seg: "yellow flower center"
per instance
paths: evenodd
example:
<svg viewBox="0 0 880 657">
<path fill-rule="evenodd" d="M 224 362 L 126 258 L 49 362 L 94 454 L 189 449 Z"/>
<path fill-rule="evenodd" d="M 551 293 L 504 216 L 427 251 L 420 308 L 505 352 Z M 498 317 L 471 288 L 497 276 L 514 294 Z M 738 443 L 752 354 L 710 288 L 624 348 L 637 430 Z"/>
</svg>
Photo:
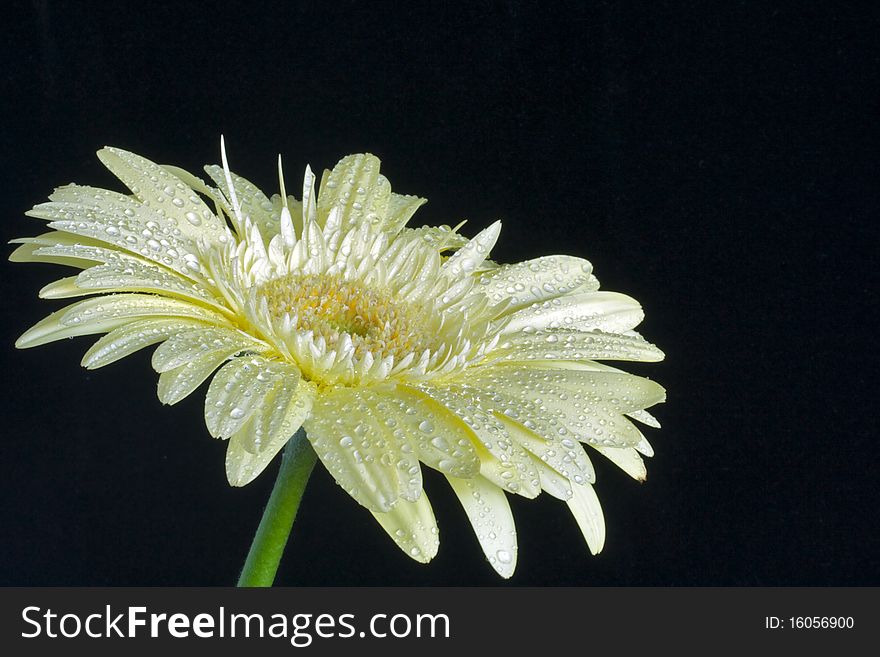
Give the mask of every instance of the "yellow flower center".
<svg viewBox="0 0 880 657">
<path fill-rule="evenodd" d="M 345 334 L 351 339 L 355 357 L 360 359 L 369 351 L 378 359 L 392 354 L 397 361 L 414 352 L 422 352 L 428 345 L 423 323 L 419 317 L 420 307 L 396 302 L 387 291 L 371 288 L 357 281 L 346 281 L 339 276 L 320 274 L 290 274 L 265 283 L 258 292 L 267 302 L 269 313 L 277 320 L 289 313 L 296 331 L 312 331 L 316 337 L 323 337 L 329 349 L 335 349 Z"/>
</svg>

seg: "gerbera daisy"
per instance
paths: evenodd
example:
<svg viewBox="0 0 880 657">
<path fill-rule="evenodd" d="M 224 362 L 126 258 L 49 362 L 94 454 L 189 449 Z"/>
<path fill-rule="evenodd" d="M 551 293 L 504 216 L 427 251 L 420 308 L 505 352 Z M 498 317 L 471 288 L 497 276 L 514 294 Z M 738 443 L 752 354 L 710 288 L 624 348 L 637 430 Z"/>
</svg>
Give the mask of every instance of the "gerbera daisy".
<svg viewBox="0 0 880 657">
<path fill-rule="evenodd" d="M 347 155 L 315 185 L 315 175 L 306 167 L 300 201 L 286 193 L 279 157 L 280 194 L 270 198 L 245 179 L 230 172 L 223 148 L 221 165 L 204 168 L 216 187 L 191 174 L 115 148 L 103 148 L 97 156 L 131 191 L 131 195 L 76 185 L 61 187 L 27 214 L 48 221 L 49 233 L 20 240 L 11 260 L 65 264 L 83 271 L 45 286 L 39 296 L 50 299 L 89 296 L 48 316 L 15 343 L 21 349 L 79 335 L 104 334 L 85 355 L 82 365 L 94 370 L 152 344 L 160 401 L 177 404 L 212 376 L 204 402 L 209 434 L 228 441 L 225 472 L 233 487 L 255 479 L 301 427 L 320 461 L 349 495 L 371 512 L 397 545 L 414 559 L 427 563 L 439 549 L 438 530 L 422 481 L 423 465 L 441 471 L 458 497 L 491 566 L 505 578 L 514 573 L 518 544 L 507 494 L 533 498 L 543 491 L 567 503 L 593 554 L 602 549 L 606 532 L 585 443 L 640 481 L 646 476 L 641 455 L 651 456 L 651 446 L 631 420 L 658 427 L 645 409 L 665 399 L 659 384 L 598 362 L 605 360 L 659 361 L 664 354 L 633 330 L 644 317 L 640 305 L 627 295 L 600 290 L 589 261 L 570 256 L 549 256 L 502 266 L 487 259 L 501 231 L 498 221 L 468 240 L 450 227 L 405 227 L 424 199 L 393 193 L 376 157 L 368 154 Z"/>
</svg>

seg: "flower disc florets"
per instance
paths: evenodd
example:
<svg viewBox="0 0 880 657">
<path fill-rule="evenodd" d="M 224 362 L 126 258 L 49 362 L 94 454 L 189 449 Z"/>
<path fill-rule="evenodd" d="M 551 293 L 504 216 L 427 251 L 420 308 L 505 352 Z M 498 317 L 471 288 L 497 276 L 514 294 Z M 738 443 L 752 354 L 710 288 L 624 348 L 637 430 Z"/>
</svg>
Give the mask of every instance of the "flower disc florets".
<svg viewBox="0 0 880 657">
<path fill-rule="evenodd" d="M 296 332 L 310 332 L 330 349 L 340 352 L 351 352 L 354 358 L 360 361 L 370 354 L 375 358 L 392 357 L 399 362 L 412 353 L 421 352 L 429 347 L 424 317 L 424 308 L 419 304 L 406 305 L 395 302 L 390 291 L 373 289 L 357 281 L 346 281 L 339 275 L 308 274 L 289 274 L 267 282 L 256 291 L 258 299 L 265 300 L 268 312 L 275 321 L 281 320 L 291 324 Z"/>
</svg>

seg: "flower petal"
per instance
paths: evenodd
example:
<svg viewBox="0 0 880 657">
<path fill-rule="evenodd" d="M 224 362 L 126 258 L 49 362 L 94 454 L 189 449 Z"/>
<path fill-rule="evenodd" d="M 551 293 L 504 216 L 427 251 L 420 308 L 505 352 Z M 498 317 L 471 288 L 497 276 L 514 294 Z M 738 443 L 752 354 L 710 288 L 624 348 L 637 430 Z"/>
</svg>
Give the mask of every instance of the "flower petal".
<svg viewBox="0 0 880 657">
<path fill-rule="evenodd" d="M 596 371 L 532 369 L 518 366 L 497 366 L 472 370 L 468 382 L 474 387 L 492 391 L 501 405 L 507 405 L 516 415 L 505 412 L 531 431 L 548 440 L 560 440 L 570 438 L 594 444 L 622 447 L 637 445 L 643 436 L 622 414 L 663 401 L 666 393 L 661 386 L 647 379 L 623 373 Z"/>
<path fill-rule="evenodd" d="M 106 147 L 98 151 L 98 157 L 107 168 L 128 187 L 138 199 L 155 210 L 163 210 L 167 217 L 174 219 L 177 227 L 183 236 L 195 242 L 200 238 L 220 235 L 226 228 L 220 218 L 216 217 L 194 191 L 166 169 L 138 155 L 114 147 Z"/>
<path fill-rule="evenodd" d="M 342 231 L 365 222 L 374 225 L 381 225 L 386 216 L 391 190 L 388 180 L 380 174 L 380 160 L 371 154 L 353 154 L 345 157 L 337 163 L 333 170 L 322 177 L 317 203 L 319 225 L 324 225 L 331 210 L 338 207 Z"/>
<path fill-rule="evenodd" d="M 170 268 L 187 277 L 199 280 L 200 266 L 197 255 L 197 244 L 176 235 L 177 227 L 171 220 L 128 198 L 120 195 L 120 199 L 93 201 L 91 205 L 63 202 L 51 202 L 38 205 L 25 214 L 50 220 L 49 227 L 68 234 L 78 236 L 84 241 L 98 241 L 115 249 L 135 254 Z"/>
<path fill-rule="evenodd" d="M 457 228 L 454 229 L 447 225 L 441 225 L 439 226 L 422 226 L 415 228 L 405 228 L 402 232 L 401 238 L 406 239 L 417 237 L 422 241 L 430 245 L 439 253 L 445 251 L 459 249 L 468 243 L 469 239 L 457 232 Z"/>
<path fill-rule="evenodd" d="M 40 292 L 41 298 L 65 298 L 105 292 L 144 292 L 184 298 L 196 303 L 210 306 L 219 311 L 226 310 L 205 287 L 172 271 L 119 252 L 107 256 L 109 261 L 105 264 L 89 267 L 75 277 L 66 278 L 46 286 Z M 48 251 L 57 253 L 58 249 L 39 249 L 38 254 Z"/>
<path fill-rule="evenodd" d="M 266 396 L 261 407 L 251 417 L 244 427 L 231 437 L 227 449 L 225 462 L 228 481 L 233 486 L 244 486 L 254 480 L 266 467 L 299 428 L 310 412 L 316 395 L 316 388 L 313 383 L 300 381 L 298 385 L 291 385 L 287 379 L 281 382 L 282 389 L 276 389 Z"/>
<path fill-rule="evenodd" d="M 263 237 L 269 239 L 280 231 L 280 212 L 276 210 L 275 205 L 259 188 L 248 180 L 234 173 L 230 172 L 233 188 L 241 211 L 244 217 L 258 226 Z M 228 213 L 232 214 L 229 185 L 223 168 L 218 165 L 208 165 L 203 168 L 223 194 L 225 198 Z"/>
<path fill-rule="evenodd" d="M 595 481 L 595 471 L 589 458 L 580 443 L 570 438 L 563 438 L 548 440 L 531 431 L 521 424 L 503 415 L 498 415 L 510 435 L 536 458 L 566 478 L 578 484 Z"/>
<path fill-rule="evenodd" d="M 420 460 L 428 466 L 450 475 L 462 478 L 469 478 L 478 474 L 481 465 L 473 446 L 479 441 L 471 429 L 453 413 L 421 391 L 408 386 L 400 385 L 383 392 L 384 407 L 379 410 L 395 423 L 395 428 L 400 430 L 416 451 Z"/>
<path fill-rule="evenodd" d="M 530 498 L 536 497 L 540 492 L 540 483 L 531 458 L 522 445 L 508 432 L 505 424 L 493 414 L 496 406 L 491 395 L 472 387 L 456 386 L 436 386 L 427 384 L 418 387 L 421 391 L 455 414 L 480 439 L 477 445 L 480 458 L 480 473 L 496 485 L 510 492 Z"/>
<path fill-rule="evenodd" d="M 638 481 L 645 481 L 647 476 L 647 471 L 644 463 L 638 452 L 633 448 L 621 448 L 609 447 L 598 445 L 592 445 L 593 449 L 597 450 L 605 456 L 627 474 Z"/>
<path fill-rule="evenodd" d="M 407 224 L 419 207 L 426 203 L 427 199 L 415 196 L 391 193 L 388 203 L 385 219 L 382 225 L 382 229 L 393 234 L 399 233 Z"/>
<path fill-rule="evenodd" d="M 240 332 L 224 328 L 202 327 L 194 330 L 178 332 L 157 348 L 152 357 L 152 365 L 155 371 L 160 373 L 174 369 L 196 358 L 201 354 L 211 351 L 226 350 L 230 353 L 247 349 L 256 350 L 264 348 L 251 337 Z"/>
<path fill-rule="evenodd" d="M 664 356 L 663 352 L 637 335 L 625 335 L 594 330 L 587 332 L 574 331 L 563 329 L 550 329 L 545 331 L 529 332 L 521 332 L 507 335 L 491 354 L 508 361 L 552 360 L 620 360 L 654 362 L 663 360 Z"/>
<path fill-rule="evenodd" d="M 88 369 L 96 369 L 107 365 L 150 345 L 161 342 L 178 333 L 208 326 L 198 320 L 157 318 L 132 321 L 111 331 L 97 341 L 84 355 L 81 364 Z"/>
<path fill-rule="evenodd" d="M 435 518 L 427 495 L 423 494 L 413 503 L 400 498 L 388 512 L 378 513 L 374 512 L 373 516 L 403 552 L 413 559 L 421 563 L 427 563 L 436 555 L 439 548 L 439 534 Z"/>
<path fill-rule="evenodd" d="M 441 269 L 456 278 L 469 274 L 473 274 L 482 264 L 486 259 L 494 246 L 499 236 L 501 228 L 501 222 L 497 221 L 481 231 L 465 245 L 459 249 L 443 263 Z"/>
<path fill-rule="evenodd" d="M 449 482 L 466 512 L 486 557 L 494 569 L 504 578 L 509 578 L 515 570 L 517 557 L 517 541 L 514 520 L 506 496 L 502 490 L 481 476 L 470 479 L 460 479 L 446 476 Z"/>
<path fill-rule="evenodd" d="M 215 325 L 228 325 L 228 320 L 220 314 L 203 307 L 177 299 L 145 294 L 117 294 L 88 299 L 70 305 L 48 316 L 26 331 L 16 342 L 17 348 L 29 348 L 69 337 L 107 332 L 129 322 L 132 318 L 151 317 L 180 317 L 196 319 Z"/>
<path fill-rule="evenodd" d="M 653 428 L 660 428 L 660 423 L 654 416 L 642 408 L 641 410 L 633 411 L 627 414 L 632 418 L 644 424 Z"/>
<path fill-rule="evenodd" d="M 653 448 L 646 438 L 642 435 L 642 440 L 633 448 L 641 454 L 648 457 L 651 457 L 655 454 Z"/>
<path fill-rule="evenodd" d="M 561 328 L 579 331 L 589 331 L 597 329 L 610 333 L 620 333 L 632 329 L 640 323 L 645 316 L 639 303 L 629 296 L 614 292 L 600 291 L 563 296 L 531 305 L 510 315 L 508 324 L 504 327 L 504 334 L 510 334 L 525 330 L 541 330 Z"/>
<path fill-rule="evenodd" d="M 9 256 L 10 262 L 33 262 L 59 264 L 76 268 L 84 269 L 92 266 L 104 260 L 91 258 L 79 253 L 71 254 L 70 250 L 72 246 L 80 246 L 84 244 L 95 245 L 101 245 L 100 241 L 54 230 L 36 237 L 14 239 L 9 242 L 20 245 Z M 48 249 L 44 247 L 54 247 L 61 245 L 69 247 L 61 253 L 53 253 L 54 249 Z"/>
<path fill-rule="evenodd" d="M 566 502 L 584 537 L 592 554 L 598 554 L 604 546 L 606 532 L 604 518 L 600 504 L 592 485 L 588 484 L 583 486 L 572 486 L 573 496 Z"/>
<path fill-rule="evenodd" d="M 175 369 L 160 374 L 157 392 L 159 400 L 164 404 L 173 405 L 185 398 L 194 391 L 222 364 L 235 353 L 227 350 L 218 350 L 202 354 L 197 358 Z"/>
<path fill-rule="evenodd" d="M 108 190 L 74 185 L 57 188 L 50 198 L 51 202 L 38 205 L 25 214 L 53 221 L 51 227 L 74 234 L 79 234 L 152 259 L 187 275 L 192 275 L 197 269 L 194 263 L 183 256 L 192 258 L 197 252 L 202 223 L 209 222 L 216 237 L 224 224 L 204 205 L 197 211 L 183 207 L 181 216 L 175 217 L 163 208 L 149 202 L 141 203 L 134 198 Z M 181 209 L 173 202 L 177 215 L 181 214 Z M 185 185 L 179 181 L 174 186 Z M 191 198 L 197 198 L 190 190 Z"/>
<path fill-rule="evenodd" d="M 386 423 L 384 418 L 377 415 L 374 410 L 378 406 L 382 406 L 381 400 L 377 397 L 370 406 L 371 410 L 363 418 L 369 426 L 369 432 L 379 440 L 388 444 L 399 443 L 399 449 L 380 456 L 380 460 L 384 459 L 388 462 L 394 462 L 397 478 L 397 490 L 400 497 L 411 502 L 416 501 L 423 493 L 423 477 L 418 455 L 411 445 L 401 433 L 395 433 Z"/>
<path fill-rule="evenodd" d="M 30 247 L 27 252 L 22 251 L 22 257 L 28 257 L 27 261 L 44 262 L 57 262 L 84 269 L 100 264 L 126 259 L 130 259 L 159 268 L 166 272 L 172 269 L 160 263 L 120 249 L 115 245 L 102 240 L 60 231 L 54 230 L 37 237 L 12 239 L 11 243 L 20 243 L 23 247 Z M 20 251 L 16 250 L 10 257 L 11 260 Z"/>
<path fill-rule="evenodd" d="M 578 292 L 595 291 L 600 286 L 592 274 L 592 265 L 586 260 L 570 256 L 557 255 L 543 257 L 519 263 L 502 265 L 480 276 L 477 287 L 495 304 L 505 303 L 505 314 L 512 313 L 537 303 Z"/>
<path fill-rule="evenodd" d="M 566 501 L 572 497 L 573 493 L 572 491 L 573 487 L 569 480 L 553 469 L 548 467 L 542 462 L 538 461 L 539 470 L 539 474 L 542 490 L 562 501 Z"/>
<path fill-rule="evenodd" d="M 356 500 L 370 510 L 377 512 L 388 512 L 399 497 L 401 470 L 398 465 L 405 441 L 392 433 L 384 431 L 370 421 L 369 416 L 378 403 L 376 394 L 369 389 L 337 388 L 319 396 L 308 419 L 304 423 L 307 435 L 320 459 L 339 484 Z"/>
<path fill-rule="evenodd" d="M 205 418 L 208 429 L 213 437 L 227 439 L 240 430 L 251 415 L 263 407 L 266 395 L 277 387 L 283 379 L 291 385 L 300 380 L 300 372 L 294 365 L 271 361 L 259 356 L 237 357 L 225 365 L 214 377 L 206 395 L 205 404 Z M 240 348 L 233 342 L 232 348 L 224 343 L 221 349 Z"/>
</svg>

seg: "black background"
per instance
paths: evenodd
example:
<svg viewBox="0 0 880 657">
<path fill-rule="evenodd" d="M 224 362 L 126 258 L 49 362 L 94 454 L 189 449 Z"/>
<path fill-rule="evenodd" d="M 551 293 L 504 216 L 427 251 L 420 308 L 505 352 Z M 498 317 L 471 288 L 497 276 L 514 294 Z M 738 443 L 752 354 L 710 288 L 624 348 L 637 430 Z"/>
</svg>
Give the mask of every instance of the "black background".
<svg viewBox="0 0 880 657">
<path fill-rule="evenodd" d="M 604 553 L 592 558 L 564 506 L 551 498 L 513 501 L 521 549 L 514 585 L 880 585 L 876 467 L 876 313 L 878 55 L 871 46 L 880 27 L 876 11 L 805 3 L 469 3 L 463 7 L 338 1 L 330 3 L 107 3 L 20 3 L 4 16 L 0 140 L 3 239 L 38 233 L 42 226 L 22 213 L 68 181 L 120 188 L 92 154 L 107 143 L 192 170 L 218 160 L 219 134 L 225 134 L 233 169 L 274 193 L 276 153 L 284 153 L 289 180 L 309 162 L 318 171 L 349 152 L 374 151 L 396 190 L 430 198 L 414 223 L 467 223 L 467 235 L 500 218 L 505 224 L 495 258 L 508 263 L 550 253 L 570 253 L 590 258 L 604 287 L 638 297 L 648 314 L 640 330 L 668 353 L 665 363 L 629 368 L 657 379 L 668 388 L 668 403 L 656 411 L 665 427 L 648 435 L 658 451 L 641 486 L 595 456 L 609 533 Z M 36 300 L 38 287 L 68 272 L 50 265 L 2 265 L 2 474 L 0 478 L 0 585 L 209 585 L 234 583 L 278 466 L 244 489 L 229 488 L 223 470 L 224 446 L 206 434 L 200 393 L 171 408 L 159 405 L 147 352 L 91 373 L 78 366 L 88 338 L 17 352 L 11 344 L 22 331 L 61 304 Z M 370 517 L 319 468 L 311 480 L 278 581 L 290 585 L 498 585 L 450 491 L 436 475 L 426 479 L 443 538 L 439 555 L 428 567 L 414 563 L 396 549 Z"/>
</svg>

